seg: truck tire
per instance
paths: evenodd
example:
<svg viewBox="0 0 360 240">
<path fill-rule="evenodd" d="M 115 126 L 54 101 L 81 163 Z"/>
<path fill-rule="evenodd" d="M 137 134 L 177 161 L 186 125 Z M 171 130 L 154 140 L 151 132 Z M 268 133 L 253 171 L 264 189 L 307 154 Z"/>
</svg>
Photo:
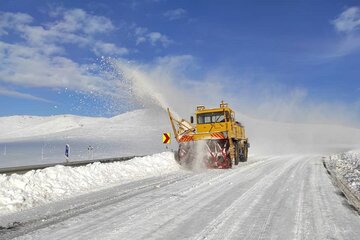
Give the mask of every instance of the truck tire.
<svg viewBox="0 0 360 240">
<path fill-rule="evenodd" d="M 238 165 L 240 160 L 240 150 L 239 146 L 237 142 L 236 141 L 234 145 L 235 149 L 235 165 Z"/>
<path fill-rule="evenodd" d="M 245 161 L 249 160 L 248 159 L 248 146 L 246 146 L 246 148 Z"/>
<path fill-rule="evenodd" d="M 243 147 L 239 149 L 240 151 L 239 152 L 239 156 L 240 162 L 246 162 L 247 158 L 246 160 L 246 152 L 244 147 Z"/>
<path fill-rule="evenodd" d="M 246 146 L 243 148 L 243 150 L 241 156 L 241 160 L 239 161 L 243 162 L 247 162 L 248 156 L 248 150 Z"/>
</svg>

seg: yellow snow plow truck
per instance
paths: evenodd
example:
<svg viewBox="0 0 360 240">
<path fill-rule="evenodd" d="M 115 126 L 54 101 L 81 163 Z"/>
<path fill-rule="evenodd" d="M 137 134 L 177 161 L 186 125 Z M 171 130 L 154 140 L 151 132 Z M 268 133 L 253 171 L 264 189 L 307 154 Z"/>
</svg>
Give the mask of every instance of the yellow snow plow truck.
<svg viewBox="0 0 360 240">
<path fill-rule="evenodd" d="M 249 144 L 248 139 L 246 138 L 244 126 L 239 122 L 235 120 L 235 113 L 228 105 L 222 101 L 219 108 L 214 108 L 208 109 L 203 106 L 197 106 L 195 114 L 195 124 L 193 115 L 189 121 L 175 119 L 168 108 L 168 113 L 175 137 L 179 144 L 179 148 L 177 154 L 177 159 L 182 165 L 191 166 L 194 161 L 200 161 L 210 168 L 231 168 L 233 164 L 237 165 L 238 163 L 247 161 Z"/>
</svg>

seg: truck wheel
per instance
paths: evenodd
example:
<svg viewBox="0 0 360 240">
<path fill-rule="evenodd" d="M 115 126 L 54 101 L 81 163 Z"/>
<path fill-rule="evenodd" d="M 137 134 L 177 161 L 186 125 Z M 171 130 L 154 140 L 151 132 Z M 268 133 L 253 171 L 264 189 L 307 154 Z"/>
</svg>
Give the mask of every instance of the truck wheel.
<svg viewBox="0 0 360 240">
<path fill-rule="evenodd" d="M 239 164 L 240 156 L 240 150 L 239 152 L 240 149 L 238 143 L 235 143 L 235 147 L 234 145 L 235 149 L 235 165 L 238 165 Z"/>
<path fill-rule="evenodd" d="M 248 151 L 246 147 L 245 146 L 242 152 L 243 152 L 241 155 L 241 160 L 239 161 L 243 162 L 246 162 L 248 157 Z"/>
<path fill-rule="evenodd" d="M 248 159 L 248 147 L 246 147 L 245 161 L 249 160 Z"/>
<path fill-rule="evenodd" d="M 246 160 L 245 159 L 245 155 L 244 148 L 240 148 L 239 151 L 239 158 L 240 162 L 245 162 Z"/>
</svg>

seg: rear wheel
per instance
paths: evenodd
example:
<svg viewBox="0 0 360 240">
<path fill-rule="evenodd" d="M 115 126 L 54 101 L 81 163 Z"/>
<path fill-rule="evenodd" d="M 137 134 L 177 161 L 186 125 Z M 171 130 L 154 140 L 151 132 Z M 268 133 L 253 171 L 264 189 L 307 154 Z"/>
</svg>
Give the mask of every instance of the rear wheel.
<svg viewBox="0 0 360 240">
<path fill-rule="evenodd" d="M 238 165 L 240 160 L 240 148 L 238 142 L 236 142 L 234 143 L 235 153 L 235 165 Z"/>
<path fill-rule="evenodd" d="M 239 147 L 239 156 L 240 162 L 246 162 L 247 160 L 246 155 L 246 151 L 245 146 L 241 145 L 243 146 Z"/>
<path fill-rule="evenodd" d="M 244 161 L 247 161 L 248 157 L 248 146 L 246 146 L 245 150 L 246 148 L 246 152 L 245 156 L 246 160 Z"/>
<path fill-rule="evenodd" d="M 240 161 L 242 162 L 246 162 L 248 157 L 248 150 L 246 144 L 245 147 L 244 145 L 242 149 L 241 153 L 242 152 L 240 156 Z"/>
</svg>

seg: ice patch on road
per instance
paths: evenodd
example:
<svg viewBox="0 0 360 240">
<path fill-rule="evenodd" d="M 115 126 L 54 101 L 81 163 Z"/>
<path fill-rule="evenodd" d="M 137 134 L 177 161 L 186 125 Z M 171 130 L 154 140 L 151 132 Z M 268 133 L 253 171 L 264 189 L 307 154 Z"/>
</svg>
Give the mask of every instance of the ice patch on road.
<svg viewBox="0 0 360 240">
<path fill-rule="evenodd" d="M 41 170 L 31 171 L 23 175 L 14 174 L 9 176 L 4 175 L 0 175 L 0 215 L 23 210 L 51 202 L 103 188 L 136 180 L 169 174 L 180 170 L 180 166 L 176 162 L 174 158 L 174 154 L 170 152 L 165 152 L 150 156 L 140 157 L 124 162 L 118 162 L 102 164 L 98 162 L 84 166 L 76 167 L 67 167 L 59 165 Z"/>
</svg>

